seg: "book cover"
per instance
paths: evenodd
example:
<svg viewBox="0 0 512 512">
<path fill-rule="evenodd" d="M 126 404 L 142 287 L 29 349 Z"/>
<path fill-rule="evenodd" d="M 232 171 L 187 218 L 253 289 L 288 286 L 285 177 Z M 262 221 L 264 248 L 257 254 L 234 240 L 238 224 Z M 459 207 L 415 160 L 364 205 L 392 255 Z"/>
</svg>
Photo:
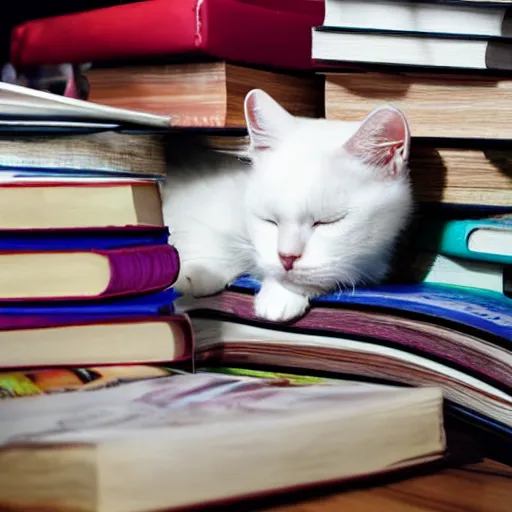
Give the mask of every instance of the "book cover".
<svg viewBox="0 0 512 512">
<path fill-rule="evenodd" d="M 55 321 L 60 318 L 67 318 L 65 321 L 74 322 L 68 318 L 81 319 L 91 321 L 109 319 L 118 319 L 170 314 L 174 312 L 174 302 L 178 295 L 172 287 L 158 292 L 148 293 L 139 295 L 91 301 L 80 300 L 74 301 L 57 301 L 45 302 L 25 301 L 6 303 L 0 303 L 0 320 L 6 328 L 12 324 L 21 325 L 25 322 L 32 322 L 33 327 L 37 327 L 49 319 Z"/>
<path fill-rule="evenodd" d="M 397 285 L 385 285 L 374 287 L 352 289 L 330 294 L 312 300 L 312 307 L 318 306 L 333 307 L 366 307 L 398 311 L 404 311 L 441 319 L 477 329 L 502 338 L 508 341 L 512 341 L 512 301 L 503 295 L 485 290 L 473 289 L 429 283 L 425 284 Z M 249 276 L 242 276 L 233 283 L 232 290 L 253 293 L 258 290 L 260 285 L 259 281 Z"/>
<path fill-rule="evenodd" d="M 0 253 L 6 251 L 52 251 L 67 250 L 71 251 L 88 250 L 103 250 L 137 246 L 160 245 L 167 244 L 169 239 L 169 231 L 167 227 L 162 228 L 139 226 L 127 226 L 123 228 L 111 227 L 100 228 L 52 229 L 14 230 L 0 230 Z"/>
<path fill-rule="evenodd" d="M 421 247 L 455 257 L 506 264 L 512 264 L 512 214 L 497 217 L 477 219 L 438 221 L 427 221 L 422 228 L 421 237 L 419 235 L 416 243 Z M 490 244 L 489 239 L 478 245 L 470 243 L 476 232 L 484 231 L 493 234 L 498 242 Z"/>
<path fill-rule="evenodd" d="M 0 299 L 5 301 L 94 299 L 144 293 L 167 288 L 173 284 L 179 274 L 179 255 L 172 245 L 159 245 L 127 247 L 101 250 L 4 251 L 0 253 L 0 274 L 1 278 Z"/>
<path fill-rule="evenodd" d="M 91 510 L 112 509 L 138 511 L 180 509 L 190 506 L 211 504 L 330 482 L 348 480 L 441 459 L 446 449 L 441 392 L 438 388 L 404 389 L 382 386 L 287 386 L 283 379 L 261 379 L 205 374 L 195 374 L 150 379 L 92 393 L 75 393 L 1 401 L 0 502 L 8 504 L 10 509 L 28 510 L 38 506 L 43 491 L 47 506 L 55 510 L 76 508 L 75 504 L 92 503 Z"/>
<path fill-rule="evenodd" d="M 253 297 L 247 294 L 226 291 L 215 296 L 198 299 L 187 312 L 193 318 L 204 318 L 253 325 L 268 329 L 268 336 L 278 336 L 279 332 L 316 334 L 332 338 L 331 343 L 336 345 L 337 339 L 346 337 L 362 342 L 395 349 L 432 360 L 468 374 L 506 390 L 512 389 L 512 376 L 510 372 L 512 365 L 512 356 L 509 352 L 509 342 L 501 339 L 490 339 L 489 333 L 465 332 L 451 326 L 437 325 L 437 319 L 428 319 L 405 316 L 401 313 L 361 309 L 324 307 L 317 305 L 309 310 L 305 315 L 292 323 L 278 324 L 261 321 L 254 316 Z"/>
<path fill-rule="evenodd" d="M 38 368 L 0 372 L 0 399 L 46 395 L 66 392 L 81 391 L 87 391 L 116 386 L 128 382 L 161 377 L 183 372 L 165 366 L 141 365 L 121 365 L 69 368 Z"/>
<path fill-rule="evenodd" d="M 393 346 L 375 339 L 367 339 L 313 329 L 309 330 L 257 324 L 228 317 L 191 315 L 196 344 L 196 365 L 201 366 L 246 366 L 250 368 L 270 368 L 288 372 L 300 371 L 317 372 L 333 376 L 350 376 L 354 379 L 419 387 L 436 385 L 442 388 L 445 399 L 512 427 L 510 387 L 496 382 L 464 367 L 425 353 L 416 353 L 401 346 Z M 501 364 L 505 372 L 511 369 L 511 355 L 503 350 L 505 355 Z M 500 360 L 496 358 L 494 368 L 500 364 Z"/>
<path fill-rule="evenodd" d="M 193 54 L 214 57 L 231 61 L 295 70 L 308 70 L 312 68 L 311 57 L 311 28 L 322 23 L 324 15 L 324 2 L 305 0 L 246 1 L 232 0 L 182 0 L 178 1 L 154 0 L 26 22 L 14 28 L 11 38 L 11 63 L 20 67 L 67 62 L 78 63 L 98 61 Z M 265 42 L 261 44 L 263 33 Z"/>
</svg>

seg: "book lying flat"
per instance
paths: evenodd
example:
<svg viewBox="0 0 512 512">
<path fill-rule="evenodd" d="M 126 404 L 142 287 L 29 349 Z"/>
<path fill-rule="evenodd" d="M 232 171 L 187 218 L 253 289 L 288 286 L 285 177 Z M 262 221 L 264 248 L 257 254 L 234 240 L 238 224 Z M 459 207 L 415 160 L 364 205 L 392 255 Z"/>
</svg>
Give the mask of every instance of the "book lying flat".
<svg viewBox="0 0 512 512">
<path fill-rule="evenodd" d="M 443 324 L 439 325 L 423 318 L 406 316 L 376 310 L 358 309 L 336 306 L 332 304 L 317 304 L 301 318 L 289 325 L 261 323 L 254 315 L 252 295 L 228 291 L 215 296 L 195 300 L 187 311 L 193 318 L 202 318 L 241 322 L 269 329 L 266 338 L 271 337 L 274 330 L 324 335 L 333 337 L 332 344 L 337 345 L 336 337 L 347 337 L 363 342 L 368 342 L 373 350 L 379 350 L 379 344 L 384 352 L 387 347 L 436 361 L 501 388 L 512 388 L 512 376 L 509 371 L 512 366 L 512 358 L 506 342 L 502 345 L 492 342 L 487 336 L 476 332 L 468 333 Z M 339 347 L 344 344 L 340 340 Z"/>
<path fill-rule="evenodd" d="M 116 124 L 122 123 L 146 125 L 156 127 L 165 128 L 169 126 L 169 118 L 164 116 L 158 116 L 146 113 L 114 108 L 60 95 L 8 83 L 0 82 L 0 117 L 6 120 L 29 120 L 34 121 L 42 119 L 78 121 L 89 121 L 108 122 Z"/>
<path fill-rule="evenodd" d="M 454 328 L 475 330 L 506 342 L 512 341 L 512 312 L 510 299 L 499 294 L 483 290 L 424 283 L 426 284 L 396 285 L 385 285 L 373 287 L 350 289 L 322 296 L 313 300 L 312 307 L 332 307 L 379 310 L 385 312 L 393 312 L 398 315 L 409 314 L 419 315 L 435 324 L 439 320 L 450 323 Z M 233 283 L 233 290 L 251 294 L 259 289 L 260 283 L 250 276 L 242 276 Z"/>
<path fill-rule="evenodd" d="M 486 5 L 481 3 L 444 1 L 401 1 L 377 0 L 369 2 L 362 0 L 325 0 L 325 16 L 323 25 L 337 27 L 351 27 L 355 28 L 429 32 L 490 36 L 512 36 L 512 27 L 506 21 L 510 15 L 508 8 L 512 6 L 511 2 L 504 2 L 500 5 Z"/>
<path fill-rule="evenodd" d="M 164 136 L 157 134 L 130 134 L 108 131 L 99 133 L 54 135 L 49 134 L 27 135 L 0 134 L 0 169 L 29 170 L 40 171 L 40 175 L 47 176 L 49 171 L 59 171 L 63 174 L 103 175 L 164 178 L 166 174 Z"/>
<path fill-rule="evenodd" d="M 322 26 L 314 28 L 312 44 L 312 56 L 314 60 L 339 63 L 376 64 L 470 70 L 512 71 L 512 41 L 508 38 L 475 35 L 470 36 L 430 32 L 426 33 L 410 31 L 330 27 Z"/>
<path fill-rule="evenodd" d="M 424 223 L 421 236 L 415 237 L 415 241 L 420 247 L 439 252 L 451 256 L 472 260 L 492 262 L 507 265 L 512 265 L 512 214 L 497 217 L 459 220 L 430 220 Z"/>
<path fill-rule="evenodd" d="M 504 294 L 512 299 L 512 265 L 506 265 L 498 263 L 457 258 L 434 252 L 420 252 L 410 261 L 401 275 L 397 270 L 397 279 L 399 275 L 402 281 L 406 280 L 414 282 L 436 283 L 471 288 L 479 288 Z"/>
<path fill-rule="evenodd" d="M 11 251 L 28 251 L 41 250 L 52 251 L 67 250 L 71 251 L 86 250 L 102 250 L 136 246 L 163 245 L 169 242 L 169 231 L 167 227 L 125 226 L 120 228 L 110 227 L 99 228 L 47 229 L 15 230 L 0 230 L 0 252 Z"/>
<path fill-rule="evenodd" d="M 195 55 L 251 64 L 295 70 L 308 70 L 312 68 L 311 55 L 311 29 L 322 22 L 324 13 L 323 2 L 304 0 L 241 1 L 237 0 L 152 0 L 73 14 L 29 21 L 14 28 L 11 35 L 10 60 L 16 67 L 27 67 L 67 62 L 76 63 L 166 56 Z"/>
<path fill-rule="evenodd" d="M 438 358 L 400 349 L 374 340 L 362 340 L 330 332 L 320 332 L 316 329 L 304 331 L 270 328 L 266 325 L 243 323 L 237 318 L 221 319 L 217 316 L 202 318 L 191 314 L 196 344 L 196 362 L 200 365 L 208 365 L 265 367 L 306 370 L 310 372 L 327 372 L 352 376 L 361 379 L 373 379 L 416 386 L 437 386 L 442 388 L 445 398 L 451 402 L 512 428 L 512 419 L 510 412 L 512 405 L 512 395 L 501 386 L 491 383 L 486 379 L 444 363 Z M 503 371 L 511 372 L 510 356 L 503 364 Z"/>
<path fill-rule="evenodd" d="M 169 124 L 174 127 L 245 127 L 244 104 L 245 96 L 256 85 L 269 94 L 293 115 L 304 117 L 320 117 L 323 112 L 323 81 L 315 76 L 299 76 L 238 66 L 224 62 L 200 62 L 183 64 L 98 67 L 85 71 L 85 78 L 88 83 L 88 100 L 96 104 L 151 113 L 169 118 Z"/>
<path fill-rule="evenodd" d="M 154 363 L 189 360 L 192 355 L 193 345 L 193 336 L 188 319 L 184 316 L 177 315 L 119 319 L 98 320 L 86 315 L 71 317 L 21 317 L 3 318 L 0 324 L 0 342 L 2 349 L 0 356 L 0 368 L 71 366 Z"/>
<path fill-rule="evenodd" d="M 477 139 L 495 139 L 504 141 L 503 151 L 510 149 L 506 143 L 512 136 L 512 131 L 509 121 L 512 112 L 509 99 L 512 91 L 512 81 L 509 77 L 454 74 L 429 74 L 397 70 L 393 73 L 363 72 L 352 72 L 328 73 L 326 77 L 325 90 L 325 110 L 327 118 L 360 121 L 370 111 L 383 103 L 391 103 L 404 112 L 411 127 L 411 132 L 414 137 Z M 510 172 L 507 173 L 507 156 L 498 154 L 497 166 L 502 159 L 506 176 L 510 181 Z M 476 140 L 470 149 L 480 149 Z M 495 161 L 491 153 L 488 157 L 491 163 Z M 489 188 L 493 185 L 488 182 Z"/>
<path fill-rule="evenodd" d="M 0 230 L 21 229 L 91 228 L 132 226 L 137 225 L 163 227 L 160 192 L 157 183 L 140 181 L 94 181 L 86 178 L 82 179 L 74 178 L 68 181 L 43 181 L 39 178 L 33 181 L 28 180 L 4 183 L 0 183 Z"/>
<path fill-rule="evenodd" d="M 472 141 L 470 147 L 461 148 L 451 147 L 441 147 L 436 143 L 414 140 L 411 146 L 409 165 L 413 195 L 416 202 L 422 205 L 433 205 L 438 204 L 466 206 L 480 208 L 509 208 L 512 203 L 512 152 L 507 147 L 508 142 L 497 143 L 495 147 L 487 148 Z M 465 130 L 470 138 L 469 130 L 473 130 L 474 137 L 480 132 L 485 137 L 487 127 L 481 131 L 476 123 L 465 129 L 466 124 L 460 123 L 451 134 L 457 136 L 458 131 L 461 137 Z M 435 123 L 424 124 L 413 112 L 412 116 L 420 124 L 419 131 L 427 130 L 433 134 Z M 439 128 L 439 136 L 448 136 L 448 125 Z M 429 108 L 425 108 L 426 111 L 434 112 Z"/>
<path fill-rule="evenodd" d="M 93 366 L 89 367 L 64 367 L 21 369 L 0 371 L 0 395 L 1 399 L 46 395 L 68 392 L 81 391 L 89 391 L 108 387 L 109 388 L 129 382 L 161 377 L 183 372 L 167 366 L 128 364 L 124 365 Z"/>
<path fill-rule="evenodd" d="M 197 300 L 179 299 L 178 310 L 187 312 L 193 319 L 196 335 L 197 360 L 200 364 L 245 365 L 266 365 L 347 374 L 359 377 L 382 379 L 412 385 L 440 385 L 451 401 L 512 427 L 509 411 L 512 404 L 510 370 L 512 366 L 512 356 L 509 349 L 512 338 L 512 300 L 499 293 L 433 284 L 409 285 L 392 285 L 343 291 L 314 299 L 310 310 L 300 319 L 290 324 L 262 322 L 254 317 L 252 293 L 259 288 L 259 282 L 247 276 L 235 281 L 232 287 L 216 296 Z"/>
<path fill-rule="evenodd" d="M 164 289 L 172 285 L 176 279 L 179 271 L 179 257 L 175 247 L 166 245 L 130 247 L 102 250 L 58 250 L 4 251 L 0 252 L 0 301 L 19 300 L 57 300 L 94 299 L 142 293 Z"/>
<path fill-rule="evenodd" d="M 84 317 L 94 320 L 137 318 L 158 315 L 167 315 L 175 312 L 174 303 L 179 295 L 172 287 L 161 291 L 131 296 L 108 298 L 96 301 L 87 300 L 65 301 L 22 301 L 5 303 L 0 302 L 0 318 L 5 326 L 9 325 L 13 328 L 25 328 L 40 327 L 42 322 L 46 322 L 46 317 L 51 317 L 55 323 L 59 318 L 68 323 L 73 323 L 72 318 L 80 319 Z"/>
<path fill-rule="evenodd" d="M 11 510 L 27 510 L 40 506 L 42 498 L 49 509 L 89 512 L 105 510 L 132 511 L 160 510 L 216 503 L 280 492 L 300 487 L 359 478 L 439 459 L 445 450 L 441 391 L 437 388 L 401 389 L 385 386 L 337 385 L 286 385 L 285 380 L 245 378 L 203 373 L 194 375 L 178 375 L 128 384 L 112 389 L 2 401 L 0 408 L 0 505 Z"/>
</svg>

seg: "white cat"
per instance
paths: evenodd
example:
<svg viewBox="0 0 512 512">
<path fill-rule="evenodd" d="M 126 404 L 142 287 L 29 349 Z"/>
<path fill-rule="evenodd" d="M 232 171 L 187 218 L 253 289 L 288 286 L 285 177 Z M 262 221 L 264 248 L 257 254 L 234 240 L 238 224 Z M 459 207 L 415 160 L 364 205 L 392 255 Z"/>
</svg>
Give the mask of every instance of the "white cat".
<svg viewBox="0 0 512 512">
<path fill-rule="evenodd" d="M 211 153 L 199 154 L 197 150 L 176 152 L 188 161 L 172 166 L 164 191 L 164 217 L 171 230 L 171 242 L 179 249 L 182 265 L 176 289 L 197 297 L 217 293 L 241 273 L 253 273 L 262 279 L 261 289 L 255 299 L 255 315 L 273 321 L 287 321 L 299 316 L 307 309 L 310 298 L 332 290 L 378 281 L 385 277 L 396 239 L 408 220 L 412 202 L 407 166 L 410 138 L 408 125 L 402 113 L 389 105 L 376 109 L 360 123 L 298 118 L 291 115 L 262 90 L 253 90 L 245 98 L 245 112 L 251 143 L 252 166 L 245 164 L 238 159 Z"/>
</svg>

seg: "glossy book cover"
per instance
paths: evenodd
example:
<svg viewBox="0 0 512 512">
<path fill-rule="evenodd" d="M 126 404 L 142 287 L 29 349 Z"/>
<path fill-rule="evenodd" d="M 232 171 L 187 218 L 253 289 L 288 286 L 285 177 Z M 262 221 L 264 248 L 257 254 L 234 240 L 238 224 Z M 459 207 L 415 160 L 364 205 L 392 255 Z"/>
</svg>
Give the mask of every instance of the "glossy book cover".
<svg viewBox="0 0 512 512">
<path fill-rule="evenodd" d="M 312 307 L 318 306 L 327 307 L 360 307 L 379 308 L 391 311 L 404 311 L 441 319 L 468 326 L 500 337 L 512 342 L 512 300 L 498 293 L 489 291 L 436 284 L 414 284 L 412 285 L 384 285 L 375 287 L 348 289 L 320 297 L 312 301 Z M 260 285 L 259 281 L 251 277 L 245 276 L 236 280 L 231 288 L 234 291 L 253 293 L 258 290 Z"/>
</svg>

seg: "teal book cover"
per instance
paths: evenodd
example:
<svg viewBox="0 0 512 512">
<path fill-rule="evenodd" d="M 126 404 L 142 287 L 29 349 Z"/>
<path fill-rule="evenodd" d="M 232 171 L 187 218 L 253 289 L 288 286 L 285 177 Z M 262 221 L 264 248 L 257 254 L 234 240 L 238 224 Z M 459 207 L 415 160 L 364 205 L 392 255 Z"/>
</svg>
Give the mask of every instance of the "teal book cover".
<svg viewBox="0 0 512 512">
<path fill-rule="evenodd" d="M 429 221 L 424 223 L 417 239 L 417 245 L 423 249 L 455 257 L 474 260 L 500 263 L 505 265 L 512 264 L 512 213 L 500 217 L 477 219 L 434 221 Z"/>
</svg>

